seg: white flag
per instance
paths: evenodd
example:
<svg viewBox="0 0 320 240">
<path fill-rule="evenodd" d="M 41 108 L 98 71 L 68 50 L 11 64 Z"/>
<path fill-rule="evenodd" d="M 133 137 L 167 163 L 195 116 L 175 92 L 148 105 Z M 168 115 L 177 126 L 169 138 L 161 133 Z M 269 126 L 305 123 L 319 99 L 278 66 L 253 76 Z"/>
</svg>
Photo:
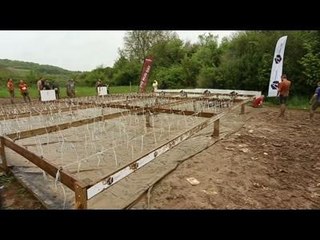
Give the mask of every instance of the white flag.
<svg viewBox="0 0 320 240">
<path fill-rule="evenodd" d="M 287 37 L 288 36 L 282 36 L 278 41 L 276 45 L 273 61 L 269 85 L 268 93 L 268 97 L 273 97 L 277 96 L 278 85 L 281 78 L 282 73 L 283 65 L 284 54 Z"/>
</svg>

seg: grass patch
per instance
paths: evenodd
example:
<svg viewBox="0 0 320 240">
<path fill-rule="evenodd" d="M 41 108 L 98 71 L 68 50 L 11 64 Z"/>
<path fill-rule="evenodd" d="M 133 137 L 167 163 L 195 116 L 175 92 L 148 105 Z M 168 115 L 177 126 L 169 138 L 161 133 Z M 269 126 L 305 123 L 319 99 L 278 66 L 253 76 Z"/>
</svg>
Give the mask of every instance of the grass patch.
<svg viewBox="0 0 320 240">
<path fill-rule="evenodd" d="M 289 96 L 288 103 L 288 108 L 293 109 L 309 109 L 310 107 L 309 102 L 310 98 L 303 96 Z M 140 88 L 136 85 L 132 86 L 109 86 L 109 94 L 116 94 L 137 93 Z M 76 86 L 76 97 L 96 96 L 96 91 L 95 87 L 80 86 Z M 278 97 L 267 97 L 265 100 L 264 105 L 269 106 L 279 106 L 279 101 Z M 36 88 L 32 87 L 29 90 L 29 92 L 31 99 L 38 99 L 38 92 Z M 0 98 L 10 98 L 9 94 L 6 88 L 0 88 Z M 67 96 L 65 87 L 60 87 L 60 98 L 66 98 Z M 22 97 L 18 89 L 16 87 L 15 94 L 15 98 L 22 99 Z M 146 92 L 152 92 L 152 87 L 148 87 Z"/>
<path fill-rule="evenodd" d="M 133 93 L 137 93 L 139 88 L 138 86 L 110 86 L 109 89 L 110 94 L 118 94 Z M 76 93 L 76 97 L 96 96 L 96 91 L 95 87 L 91 87 L 79 86 L 75 89 Z M 30 88 L 29 89 L 29 94 L 31 99 L 38 99 L 38 92 L 36 88 L 32 87 Z M 0 98 L 10 98 L 10 96 L 6 88 L 1 88 L 0 91 Z M 61 87 L 60 90 L 60 98 L 66 98 L 67 96 L 65 87 Z M 15 98 L 20 99 L 22 99 L 19 89 L 15 88 Z M 151 87 L 147 89 L 147 92 L 151 92 L 152 88 Z"/>
<path fill-rule="evenodd" d="M 5 185 L 6 187 L 6 185 L 11 183 L 14 179 L 14 177 L 10 174 L 7 175 L 0 171 L 1 174 L 4 174 L 0 176 L 0 185 Z"/>
<path fill-rule="evenodd" d="M 288 100 L 287 101 L 287 105 L 289 109 L 308 109 L 310 108 L 309 101 L 308 97 L 302 96 L 289 96 Z M 265 101 L 264 105 L 269 106 L 278 106 L 280 105 L 278 97 L 268 97 L 270 98 L 266 98 Z"/>
</svg>

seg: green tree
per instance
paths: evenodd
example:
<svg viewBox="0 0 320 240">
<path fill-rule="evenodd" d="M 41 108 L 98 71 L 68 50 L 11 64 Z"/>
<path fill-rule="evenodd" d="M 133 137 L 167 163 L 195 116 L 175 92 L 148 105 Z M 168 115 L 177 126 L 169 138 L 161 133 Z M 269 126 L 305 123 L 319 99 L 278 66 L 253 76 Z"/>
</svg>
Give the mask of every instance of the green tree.
<svg viewBox="0 0 320 240">
<path fill-rule="evenodd" d="M 199 40 L 197 44 L 197 49 L 191 57 L 191 63 L 193 73 L 197 73 L 197 76 L 193 75 L 194 79 L 194 85 L 205 88 L 212 88 L 216 86 L 219 81 L 218 76 L 219 76 L 218 72 L 218 68 L 220 64 L 221 60 L 221 51 L 218 46 L 218 36 L 214 36 L 212 33 L 207 34 L 199 35 Z"/>
<path fill-rule="evenodd" d="M 185 77 L 184 72 L 182 67 L 178 65 L 175 65 L 169 68 L 162 68 L 164 67 L 159 68 L 155 76 L 157 78 L 155 79 L 160 79 L 159 82 L 159 88 L 165 88 L 163 89 L 170 88 L 180 88 L 187 87 L 187 86 L 183 84 Z"/>
<path fill-rule="evenodd" d="M 160 42 L 168 40 L 172 38 L 176 37 L 176 33 L 175 33 L 171 31 L 148 31 L 144 30 L 146 31 L 130 31 L 125 34 L 124 41 L 124 48 L 120 51 L 120 55 L 124 56 L 126 59 L 133 60 L 137 60 L 141 62 L 146 58 L 149 54 L 150 49 L 156 44 Z"/>
<path fill-rule="evenodd" d="M 306 78 L 306 83 L 310 86 L 314 87 L 319 80 L 320 78 L 320 31 L 315 31 L 317 32 L 309 32 L 309 33 L 304 35 L 304 36 L 306 40 L 303 46 L 306 51 L 305 55 L 302 57 L 300 63 L 302 64 L 303 68 L 303 73 Z"/>
<path fill-rule="evenodd" d="M 128 85 L 132 84 L 135 85 L 139 84 L 139 78 L 142 66 L 140 62 L 136 60 L 132 60 L 130 61 L 123 56 L 119 56 L 121 57 L 115 62 L 113 69 L 112 79 L 112 83 L 116 85 Z"/>
</svg>

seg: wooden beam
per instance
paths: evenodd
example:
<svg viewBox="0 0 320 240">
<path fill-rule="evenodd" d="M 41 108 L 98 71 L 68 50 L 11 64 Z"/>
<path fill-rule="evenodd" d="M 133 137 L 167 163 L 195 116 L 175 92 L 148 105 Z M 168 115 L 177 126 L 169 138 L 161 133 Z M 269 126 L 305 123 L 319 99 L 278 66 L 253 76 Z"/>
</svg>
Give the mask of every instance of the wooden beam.
<svg viewBox="0 0 320 240">
<path fill-rule="evenodd" d="M 248 97 L 252 97 L 257 95 L 261 95 L 261 92 L 257 91 L 240 90 L 228 89 L 159 89 L 155 92 L 158 93 L 160 95 L 164 93 L 164 94 L 173 95 L 173 94 L 176 95 L 181 93 L 182 91 L 187 93 L 188 94 L 193 94 L 206 96 L 207 95 L 214 95 L 231 96 L 235 94 L 238 96 Z"/>
<path fill-rule="evenodd" d="M 219 134 L 220 130 L 219 132 L 220 119 L 216 119 L 218 120 L 214 121 L 214 130 L 212 136 L 215 137 L 219 137 Z"/>
<path fill-rule="evenodd" d="M 13 133 L 6 136 L 10 138 L 10 139 L 15 140 L 27 138 L 48 133 L 54 132 L 73 127 L 77 127 L 83 125 L 88 124 L 99 121 L 102 121 L 119 117 L 123 115 L 127 115 L 131 112 L 129 111 L 123 111 L 125 112 L 121 112 L 110 114 L 108 114 L 92 118 L 79 120 L 72 122 L 64 123 L 56 125 L 45 127 L 30 130 L 22 131 L 18 133 Z"/>
<path fill-rule="evenodd" d="M 191 115 L 199 117 L 211 118 L 212 117 L 217 114 L 206 112 L 197 112 L 185 110 L 185 111 L 177 109 L 173 109 L 157 108 L 147 108 L 152 112 L 167 113 L 171 114 L 175 114 L 188 116 Z"/>
<path fill-rule="evenodd" d="M 94 106 L 90 106 L 82 105 L 80 106 L 74 107 L 76 106 L 71 107 L 67 107 L 59 109 L 47 110 L 39 112 L 32 111 L 32 109 L 28 112 L 21 113 L 15 114 L 11 114 L 8 116 L 1 115 L 0 118 L 0 120 L 4 120 L 11 119 L 21 118 L 33 116 L 44 115 L 48 115 L 54 113 L 63 112 L 74 111 L 72 110 L 83 109 L 91 108 Z"/>
<path fill-rule="evenodd" d="M 6 158 L 5 149 L 4 139 L 2 136 L 0 142 L 1 143 L 0 150 L 0 154 L 2 162 L 2 167 L 5 172 L 8 172 L 8 167 Z"/>
<path fill-rule="evenodd" d="M 138 106 L 129 106 L 112 103 L 104 104 L 106 103 L 102 103 L 98 106 L 126 109 L 129 109 L 129 111 L 125 111 L 116 113 L 103 115 L 92 118 L 85 119 L 79 120 L 72 122 L 64 123 L 56 125 L 45 127 L 29 130 L 19 132 L 6 135 L 6 136 L 15 141 L 15 140 L 22 139 L 44 134 L 58 131 L 66 129 L 73 127 L 77 127 L 83 125 L 88 124 L 99 121 L 103 121 L 109 119 L 111 119 L 139 112 L 143 112 L 147 110 L 151 111 L 152 108 L 145 108 Z M 190 115 L 193 113 L 187 113 L 184 115 Z M 166 104 L 162 106 L 168 106 L 171 104 Z M 200 113 L 200 114 L 201 116 L 206 114 Z"/>
<path fill-rule="evenodd" d="M 76 209 L 87 209 L 87 194 L 86 185 L 80 182 L 75 182 L 75 205 Z"/>
<path fill-rule="evenodd" d="M 150 112 L 148 111 L 147 110 L 145 114 L 146 126 L 147 128 L 151 127 L 150 120 Z"/>
<path fill-rule="evenodd" d="M 60 169 L 56 166 L 48 162 L 48 160 L 33 153 L 19 145 L 8 139 L 4 137 L 1 137 L 1 141 L 4 145 L 12 150 L 25 158 L 43 170 L 51 176 L 55 178 L 58 171 L 59 171 L 60 175 L 60 179 L 61 183 L 62 183 L 72 190 L 75 191 L 75 184 L 78 180 L 79 181 L 76 177 L 69 173 L 65 171 Z"/>
<path fill-rule="evenodd" d="M 118 106 L 129 105 L 127 104 L 134 101 L 141 100 L 137 98 L 126 99 L 128 98 L 117 101 L 109 102 L 102 102 L 98 103 L 94 101 L 79 101 L 78 104 L 81 105 L 90 105 L 108 107 L 115 106 L 120 105 Z"/>
<path fill-rule="evenodd" d="M 241 104 L 241 114 L 244 114 L 245 112 L 245 103 Z"/>
</svg>

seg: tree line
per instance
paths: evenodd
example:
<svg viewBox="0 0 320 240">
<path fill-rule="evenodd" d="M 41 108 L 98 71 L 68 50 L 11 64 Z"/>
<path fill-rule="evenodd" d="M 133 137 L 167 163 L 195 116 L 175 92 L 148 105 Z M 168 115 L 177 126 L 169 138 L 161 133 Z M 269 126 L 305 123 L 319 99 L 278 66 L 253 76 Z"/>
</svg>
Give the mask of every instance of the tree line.
<svg viewBox="0 0 320 240">
<path fill-rule="evenodd" d="M 275 47 L 279 37 L 288 36 L 284 56 L 283 71 L 292 82 L 292 94 L 304 96 L 311 94 L 320 78 L 320 31 L 240 31 L 218 43 L 218 36 L 211 34 L 199 35 L 198 41 L 194 43 L 182 41 L 174 31 L 128 31 L 125 36 L 123 48 L 119 50 L 119 57 L 112 67 L 105 68 L 101 67 L 79 76 L 79 80 L 85 84 L 93 86 L 98 77 L 112 85 L 138 85 L 144 57 L 153 56 L 154 62 L 149 79 L 158 79 L 160 88 L 210 88 L 256 90 L 267 93 Z"/>
<path fill-rule="evenodd" d="M 123 47 L 119 50 L 117 59 L 112 67 L 106 67 L 100 66 L 90 72 L 73 72 L 50 66 L 36 64 L 31 66 L 23 62 L 0 60 L 0 77 L 10 75 L 14 66 L 16 75 L 21 76 L 25 75 L 27 80 L 35 83 L 38 76 L 51 77 L 63 86 L 69 78 L 73 78 L 78 86 L 95 86 L 96 81 L 100 79 L 111 86 L 133 85 L 139 85 L 139 80 L 144 59 L 148 56 L 152 56 L 154 61 L 151 71 L 149 85 L 155 78 L 159 83 L 159 88 L 210 88 L 253 90 L 262 91 L 266 96 L 268 88 L 275 47 L 279 37 L 288 36 L 284 56 L 283 71 L 292 82 L 292 94 L 303 96 L 310 96 L 320 78 L 320 31 L 240 31 L 227 38 L 222 39 L 221 43 L 217 42 L 219 37 L 212 34 L 203 34 L 198 36 L 198 40 L 194 43 L 181 40 L 174 31 L 129 31 L 125 34 Z M 23 70 L 28 67 L 28 71 Z"/>
</svg>

